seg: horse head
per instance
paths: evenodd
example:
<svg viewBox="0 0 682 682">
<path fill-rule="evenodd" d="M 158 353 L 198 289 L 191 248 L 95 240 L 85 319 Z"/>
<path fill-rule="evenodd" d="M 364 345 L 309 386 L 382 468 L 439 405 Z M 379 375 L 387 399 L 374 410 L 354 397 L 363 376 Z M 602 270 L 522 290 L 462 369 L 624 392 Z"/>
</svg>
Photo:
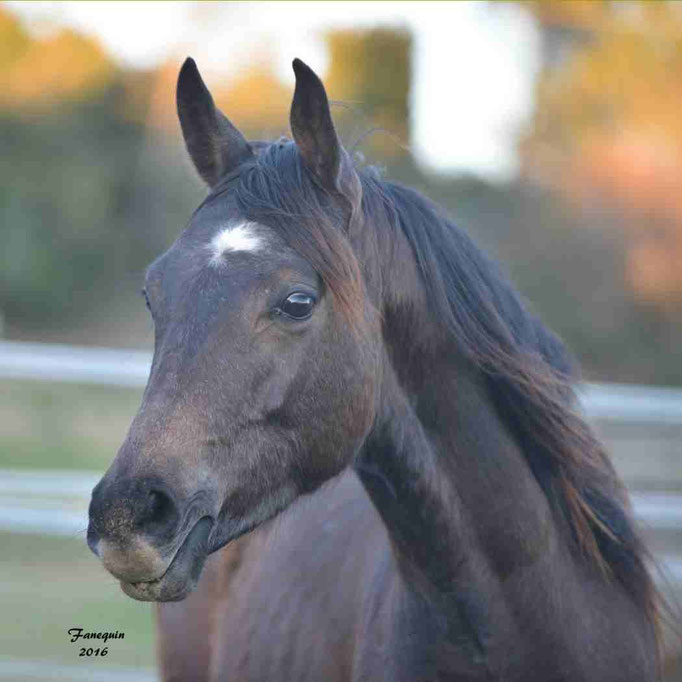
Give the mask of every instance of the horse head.
<svg viewBox="0 0 682 682">
<path fill-rule="evenodd" d="M 185 61 L 176 88 L 178 113 L 189 156 L 211 191 L 175 243 L 146 270 L 145 296 L 155 327 L 155 347 L 151 371 L 142 404 L 113 463 L 92 494 L 87 543 L 128 594 L 136 599 L 166 601 L 184 598 L 196 583 L 206 556 L 279 513 L 300 495 L 312 491 L 347 466 L 371 427 L 378 373 L 375 321 L 365 299 L 362 278 L 346 232 L 361 203 L 361 184 L 335 132 L 324 87 L 318 77 L 301 61 L 295 60 L 296 87 L 291 109 L 292 141 L 281 140 L 270 145 L 250 144 L 217 108 L 192 59 Z"/>
</svg>

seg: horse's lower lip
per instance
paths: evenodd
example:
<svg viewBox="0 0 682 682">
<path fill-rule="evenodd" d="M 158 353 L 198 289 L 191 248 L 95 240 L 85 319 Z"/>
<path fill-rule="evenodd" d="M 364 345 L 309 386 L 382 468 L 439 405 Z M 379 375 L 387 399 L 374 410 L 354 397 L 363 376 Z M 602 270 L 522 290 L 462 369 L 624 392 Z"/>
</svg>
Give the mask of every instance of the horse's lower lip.
<svg viewBox="0 0 682 682">
<path fill-rule="evenodd" d="M 186 597 L 195 587 L 199 578 L 208 552 L 207 541 L 213 525 L 213 520 L 209 517 L 203 517 L 195 525 L 177 552 L 173 560 L 163 575 L 151 581 L 129 582 L 120 581 L 122 590 L 129 596 L 140 601 L 177 601 Z"/>
</svg>

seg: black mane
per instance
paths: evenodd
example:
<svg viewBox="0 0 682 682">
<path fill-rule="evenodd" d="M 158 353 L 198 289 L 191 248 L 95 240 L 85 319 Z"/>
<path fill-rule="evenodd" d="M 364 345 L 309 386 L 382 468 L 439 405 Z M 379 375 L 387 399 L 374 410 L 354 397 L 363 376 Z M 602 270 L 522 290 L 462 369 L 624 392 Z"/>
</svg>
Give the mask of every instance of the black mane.
<svg viewBox="0 0 682 682">
<path fill-rule="evenodd" d="M 363 188 L 363 229 L 400 231 L 409 242 L 435 319 L 446 329 L 456 347 L 476 365 L 485 376 L 491 401 L 523 450 L 528 463 L 553 508 L 558 521 L 568 528 L 577 552 L 591 560 L 608 578 L 619 580 L 655 623 L 657 615 L 655 589 L 644 563 L 646 554 L 630 517 L 624 492 L 602 447 L 578 412 L 573 386 L 577 377 L 572 360 L 560 339 L 541 323 L 490 259 L 437 206 L 416 191 L 381 179 L 373 168 L 356 169 Z M 262 222 L 278 230 L 291 246 L 309 260 L 346 311 L 362 308 L 362 288 L 358 258 L 339 224 L 343 216 L 327 193 L 321 190 L 304 167 L 295 145 L 284 140 L 259 149 L 256 159 L 217 185 L 208 200 L 234 188 L 239 206 L 249 219 Z"/>
<path fill-rule="evenodd" d="M 655 589 L 643 560 L 648 556 L 629 513 L 623 490 L 602 447 L 580 414 L 573 386 L 579 377 L 575 363 L 561 340 L 536 317 L 489 257 L 432 202 L 413 189 L 378 179 L 375 173 L 362 173 L 364 191 L 381 195 L 394 229 L 400 229 L 411 245 L 434 315 L 449 332 L 454 343 L 485 375 L 491 399 L 502 419 L 517 439 L 531 468 L 560 521 L 568 525 L 577 551 L 591 558 L 606 575 L 618 579 L 655 621 L 656 611 Z"/>
</svg>

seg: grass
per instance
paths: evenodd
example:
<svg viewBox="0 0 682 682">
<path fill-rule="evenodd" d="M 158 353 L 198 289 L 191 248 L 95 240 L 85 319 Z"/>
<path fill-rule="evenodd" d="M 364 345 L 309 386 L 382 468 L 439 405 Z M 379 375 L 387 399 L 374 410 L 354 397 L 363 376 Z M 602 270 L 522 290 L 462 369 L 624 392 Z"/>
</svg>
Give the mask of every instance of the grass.
<svg viewBox="0 0 682 682">
<path fill-rule="evenodd" d="M 84 532 L 71 538 L 0 533 L 0 656 L 10 656 L 15 659 L 42 660 L 87 667 L 154 667 L 155 643 L 151 605 L 134 601 L 122 593 L 117 581 L 108 574 L 86 546 Z M 83 469 L 103 472 L 116 454 L 140 402 L 141 390 L 72 384 L 3 380 L 0 384 L 0 468 L 27 469 Z M 120 631 L 125 633 L 125 639 L 109 640 L 107 658 L 79 658 L 80 643 L 71 643 L 66 630 L 78 626 L 88 631 Z"/>
<path fill-rule="evenodd" d="M 48 659 L 64 664 L 77 664 L 84 660 L 78 656 L 81 643 L 71 643 L 67 630 L 79 626 L 88 631 L 122 631 L 126 638 L 107 641 L 109 652 L 102 666 L 124 665 L 138 668 L 154 666 L 154 636 L 151 604 L 137 602 L 123 595 L 117 583 L 89 552 L 82 537 L 58 538 L 0 533 L 0 545 L 3 549 L 0 561 L 0 590 L 3 607 L 0 619 L 0 654 L 25 659 Z M 89 659 L 88 665 L 95 665 L 100 659 Z"/>
<path fill-rule="evenodd" d="M 56 383 L 4 380 L 0 384 L 0 468 L 65 469 L 78 469 L 105 470 L 115 455 L 125 436 L 128 427 L 140 403 L 142 391 L 135 389 Z"/>
</svg>

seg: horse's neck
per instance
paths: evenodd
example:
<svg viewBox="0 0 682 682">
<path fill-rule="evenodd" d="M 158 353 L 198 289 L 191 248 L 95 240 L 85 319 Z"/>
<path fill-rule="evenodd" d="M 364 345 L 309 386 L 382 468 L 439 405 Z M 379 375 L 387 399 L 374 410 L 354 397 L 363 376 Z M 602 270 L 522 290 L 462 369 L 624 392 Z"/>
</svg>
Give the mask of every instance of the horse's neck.
<svg viewBox="0 0 682 682">
<path fill-rule="evenodd" d="M 374 258 L 367 257 L 366 280 L 377 310 L 381 311 L 385 352 L 382 389 L 374 427 L 356 460 L 355 470 L 383 521 L 405 589 L 392 592 L 400 607 L 390 612 L 404 617 L 399 646 L 408 648 L 422 626 L 422 641 L 436 642 L 434 658 L 463 655 L 463 664 L 444 664 L 448 670 L 467 670 L 470 662 L 484 667 L 456 679 L 483 679 L 487 671 L 500 669 L 500 680 L 511 663 L 520 671 L 526 660 L 542 679 L 620 679 L 623 660 L 631 671 L 628 679 L 650 679 L 650 651 L 640 644 L 652 635 L 636 604 L 614 583 L 607 585 L 595 568 L 572 551 L 571 531 L 558 506 L 555 513 L 528 463 L 541 453 L 524 452 L 493 403 L 494 382 L 460 352 L 433 313 L 410 245 L 397 231 L 375 230 Z M 589 648 L 609 654 L 585 659 L 584 652 Z M 436 679 L 435 670 L 427 669 L 418 679 Z M 433 618 L 419 619 L 424 608 L 437 615 Z M 627 642 L 620 650 L 613 642 Z"/>
<path fill-rule="evenodd" d="M 495 410 L 482 371 L 464 356 L 434 316 L 413 251 L 403 233 L 386 224 L 383 229 L 363 230 L 365 241 L 372 235 L 376 241 L 371 249 L 364 243 L 355 245 L 356 252 L 374 254 L 363 272 L 381 312 L 386 353 L 384 379 L 376 426 L 358 460 L 358 472 L 388 530 L 398 560 L 412 580 L 421 579 L 434 586 L 453 579 L 467 566 L 478 561 L 477 572 L 495 581 L 534 559 L 556 535 L 549 504 L 519 447 Z"/>
<path fill-rule="evenodd" d="M 437 366 L 413 368 L 411 377 L 398 377 L 391 367 L 386 372 L 383 401 L 375 428 L 357 461 L 358 474 L 385 523 L 400 568 L 406 580 L 418 588 L 445 594 L 457 589 L 465 581 L 470 588 L 489 592 L 518 568 L 535 562 L 554 542 L 555 532 L 549 505 L 518 447 L 493 408 L 480 373 L 466 361 L 442 358 Z"/>
</svg>

